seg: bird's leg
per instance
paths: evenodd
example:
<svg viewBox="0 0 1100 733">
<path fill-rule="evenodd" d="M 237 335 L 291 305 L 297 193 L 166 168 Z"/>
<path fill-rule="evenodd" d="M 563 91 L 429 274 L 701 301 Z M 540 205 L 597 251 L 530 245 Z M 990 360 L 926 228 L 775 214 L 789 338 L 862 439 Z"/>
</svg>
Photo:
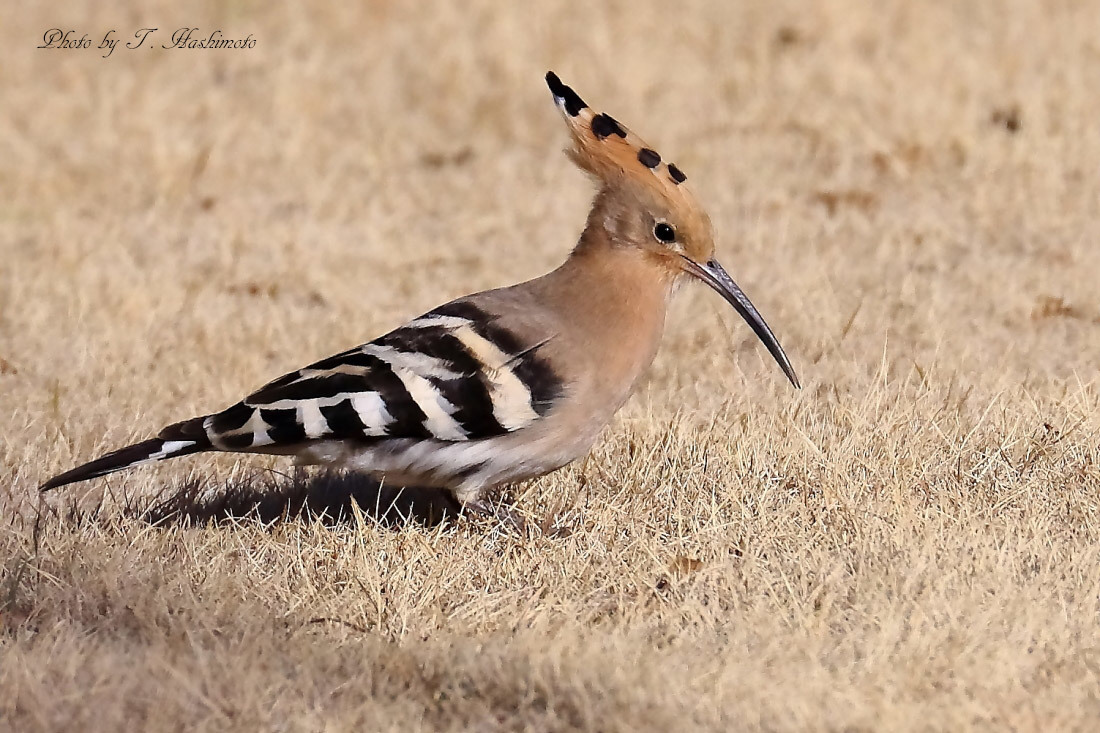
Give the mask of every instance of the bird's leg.
<svg viewBox="0 0 1100 733">
<path fill-rule="evenodd" d="M 513 508 L 494 503 L 485 499 L 479 498 L 463 503 L 463 508 L 471 513 L 502 523 L 510 527 L 522 535 L 526 535 L 526 522 L 522 515 Z"/>
</svg>

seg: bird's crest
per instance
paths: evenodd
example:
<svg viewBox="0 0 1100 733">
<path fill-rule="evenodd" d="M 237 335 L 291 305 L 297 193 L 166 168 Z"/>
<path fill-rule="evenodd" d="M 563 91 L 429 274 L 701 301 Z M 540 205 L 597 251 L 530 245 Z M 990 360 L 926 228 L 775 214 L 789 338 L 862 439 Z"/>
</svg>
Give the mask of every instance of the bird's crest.
<svg viewBox="0 0 1100 733">
<path fill-rule="evenodd" d="M 593 112 L 572 88 L 564 84 L 553 71 L 546 73 L 546 81 L 571 132 L 573 145 L 567 152 L 576 164 L 605 183 L 613 185 L 633 182 L 660 193 L 672 202 L 691 198 L 684 185 L 687 176 L 673 163 L 664 161 L 659 153 L 610 115 Z"/>
</svg>

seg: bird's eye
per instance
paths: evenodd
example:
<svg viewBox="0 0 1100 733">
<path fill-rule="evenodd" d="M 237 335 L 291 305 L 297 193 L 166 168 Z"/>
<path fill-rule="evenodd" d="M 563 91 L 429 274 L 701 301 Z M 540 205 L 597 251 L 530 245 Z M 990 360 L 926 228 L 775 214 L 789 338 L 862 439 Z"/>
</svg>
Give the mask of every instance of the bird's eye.
<svg viewBox="0 0 1100 733">
<path fill-rule="evenodd" d="M 674 242 L 676 237 L 675 231 L 672 226 L 665 222 L 658 222 L 654 228 L 654 236 L 660 241 L 667 244 Z"/>
</svg>

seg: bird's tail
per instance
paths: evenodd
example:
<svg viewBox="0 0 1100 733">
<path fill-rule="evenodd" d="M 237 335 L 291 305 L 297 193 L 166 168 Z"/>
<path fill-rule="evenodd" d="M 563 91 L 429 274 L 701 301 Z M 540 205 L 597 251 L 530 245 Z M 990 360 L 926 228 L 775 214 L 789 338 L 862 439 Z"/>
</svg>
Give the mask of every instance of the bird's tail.
<svg viewBox="0 0 1100 733">
<path fill-rule="evenodd" d="M 147 440 L 116 450 L 90 462 L 54 477 L 42 484 L 39 491 L 45 491 L 65 485 L 109 474 L 135 466 L 213 449 L 204 427 L 204 417 L 196 417 L 167 427 L 155 438 Z"/>
</svg>

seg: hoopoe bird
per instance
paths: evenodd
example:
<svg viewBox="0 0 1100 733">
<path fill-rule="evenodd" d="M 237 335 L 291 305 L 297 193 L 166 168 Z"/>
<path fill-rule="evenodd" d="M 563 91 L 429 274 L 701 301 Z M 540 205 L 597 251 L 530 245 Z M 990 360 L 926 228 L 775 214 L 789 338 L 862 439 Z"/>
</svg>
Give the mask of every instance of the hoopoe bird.
<svg viewBox="0 0 1100 733">
<path fill-rule="evenodd" d="M 670 298 L 680 282 L 695 277 L 716 291 L 744 318 L 797 389 L 799 381 L 778 340 L 744 293 L 714 257 L 714 237 L 710 220 L 686 186 L 684 173 L 609 115 L 595 112 L 551 71 L 545 78 L 572 137 L 567 155 L 599 184 L 585 228 L 567 260 L 554 271 L 524 283 L 457 298 L 374 340 L 280 377 L 227 409 L 167 426 L 154 438 L 117 450 L 46 481 L 41 491 L 158 461 L 208 451 L 293 455 L 300 463 L 328 465 L 366 473 L 389 484 L 449 490 L 467 510 L 492 514 L 486 498 L 494 488 L 549 473 L 584 455 L 633 390 L 656 355 Z"/>
</svg>

